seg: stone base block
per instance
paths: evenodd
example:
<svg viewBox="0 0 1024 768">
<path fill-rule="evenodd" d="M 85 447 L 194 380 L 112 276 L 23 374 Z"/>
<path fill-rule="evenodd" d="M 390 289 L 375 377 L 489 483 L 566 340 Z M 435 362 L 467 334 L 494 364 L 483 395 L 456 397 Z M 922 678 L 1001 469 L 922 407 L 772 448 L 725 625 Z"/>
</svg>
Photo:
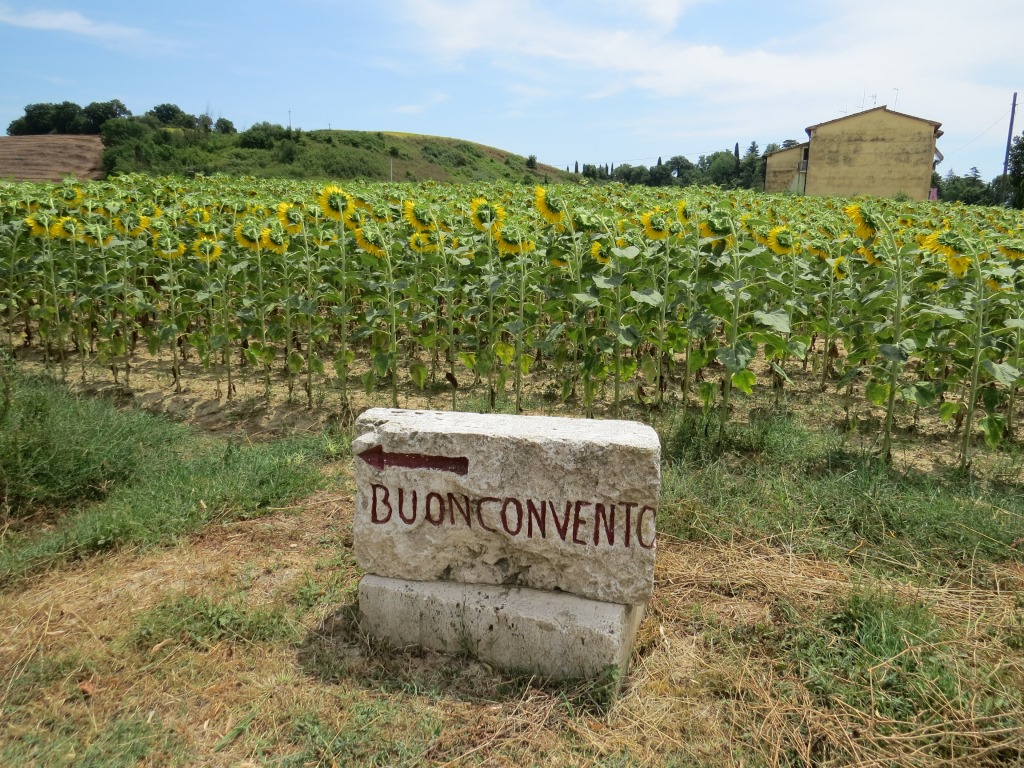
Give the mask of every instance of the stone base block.
<svg viewBox="0 0 1024 768">
<path fill-rule="evenodd" d="M 643 605 L 621 605 L 582 598 L 574 595 L 530 589 L 436 581 L 415 581 L 367 575 L 360 582 L 358 596 L 362 627 L 366 632 L 395 646 L 416 645 L 446 653 L 466 653 L 507 671 L 528 672 L 554 679 L 597 679 L 612 667 L 621 677 L 626 671 L 634 638 L 644 612 Z"/>
</svg>

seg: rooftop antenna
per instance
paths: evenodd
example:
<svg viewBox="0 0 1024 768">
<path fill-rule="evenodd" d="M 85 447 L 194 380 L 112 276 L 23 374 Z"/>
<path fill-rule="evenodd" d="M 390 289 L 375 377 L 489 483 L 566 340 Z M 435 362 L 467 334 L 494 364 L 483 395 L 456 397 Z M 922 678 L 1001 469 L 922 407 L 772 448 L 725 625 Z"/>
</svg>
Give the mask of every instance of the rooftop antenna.
<svg viewBox="0 0 1024 768">
<path fill-rule="evenodd" d="M 900 88 L 895 88 L 893 89 L 895 92 L 895 96 L 893 104 L 893 108 L 895 111 L 897 105 L 899 92 Z"/>
<path fill-rule="evenodd" d="M 873 109 L 876 105 L 877 107 L 877 94 L 872 94 L 873 104 Z"/>
</svg>

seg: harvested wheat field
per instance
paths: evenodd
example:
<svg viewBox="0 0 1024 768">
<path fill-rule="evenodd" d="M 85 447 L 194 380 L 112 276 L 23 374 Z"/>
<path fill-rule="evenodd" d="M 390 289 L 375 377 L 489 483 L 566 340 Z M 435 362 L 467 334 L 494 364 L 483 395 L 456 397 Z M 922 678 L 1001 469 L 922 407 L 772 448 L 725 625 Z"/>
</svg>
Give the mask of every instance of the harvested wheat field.
<svg viewBox="0 0 1024 768">
<path fill-rule="evenodd" d="M 8 179 L 16 181 L 60 181 L 68 177 L 84 180 L 95 180 L 103 178 L 102 156 L 104 148 L 100 137 L 91 135 L 41 135 L 37 136 L 14 136 L 0 137 L 0 179 Z"/>
</svg>

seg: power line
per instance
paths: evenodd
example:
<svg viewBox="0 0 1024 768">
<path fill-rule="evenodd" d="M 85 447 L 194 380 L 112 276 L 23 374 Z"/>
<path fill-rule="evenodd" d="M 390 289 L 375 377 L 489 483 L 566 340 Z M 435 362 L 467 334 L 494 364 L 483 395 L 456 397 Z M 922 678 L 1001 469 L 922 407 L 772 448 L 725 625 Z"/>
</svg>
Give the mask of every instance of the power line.
<svg viewBox="0 0 1024 768">
<path fill-rule="evenodd" d="M 1002 122 L 1005 117 L 1009 114 L 1010 110 L 1007 110 L 998 118 L 983 132 L 957 149 L 943 153 L 947 156 L 955 154 L 976 141 L 986 134 L 998 124 Z"/>
</svg>

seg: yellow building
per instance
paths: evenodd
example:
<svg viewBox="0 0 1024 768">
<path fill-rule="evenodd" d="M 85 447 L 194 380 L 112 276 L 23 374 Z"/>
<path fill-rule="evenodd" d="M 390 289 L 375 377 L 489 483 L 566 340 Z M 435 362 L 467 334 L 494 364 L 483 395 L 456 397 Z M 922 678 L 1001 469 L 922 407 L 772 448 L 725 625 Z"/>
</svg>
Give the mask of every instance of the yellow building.
<svg viewBox="0 0 1024 768">
<path fill-rule="evenodd" d="M 936 148 L 936 141 L 942 134 L 940 123 L 889 110 L 882 106 L 806 128 L 809 142 L 766 155 L 765 192 L 790 191 L 812 195 L 854 196 L 864 194 L 886 197 L 904 195 L 916 200 L 928 200 L 934 166 L 941 157 Z"/>
</svg>

